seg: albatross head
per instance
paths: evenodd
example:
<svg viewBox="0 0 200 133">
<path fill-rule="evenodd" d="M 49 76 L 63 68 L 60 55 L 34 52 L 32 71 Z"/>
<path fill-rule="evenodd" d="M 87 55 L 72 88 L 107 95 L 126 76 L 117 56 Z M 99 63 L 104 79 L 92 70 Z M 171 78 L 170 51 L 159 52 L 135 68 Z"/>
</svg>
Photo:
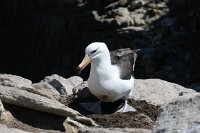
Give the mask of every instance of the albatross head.
<svg viewBox="0 0 200 133">
<path fill-rule="evenodd" d="M 85 52 L 85 56 L 81 63 L 80 63 L 78 67 L 79 73 L 90 63 L 93 62 L 91 63 L 98 61 L 104 60 L 106 59 L 110 59 L 110 54 L 106 44 L 102 42 L 95 42 L 90 44 L 86 47 Z"/>
</svg>

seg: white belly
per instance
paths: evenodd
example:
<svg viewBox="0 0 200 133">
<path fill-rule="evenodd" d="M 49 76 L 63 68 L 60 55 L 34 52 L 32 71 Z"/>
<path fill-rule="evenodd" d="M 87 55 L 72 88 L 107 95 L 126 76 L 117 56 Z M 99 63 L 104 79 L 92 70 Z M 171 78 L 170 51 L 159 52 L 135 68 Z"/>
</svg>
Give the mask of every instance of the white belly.
<svg viewBox="0 0 200 133">
<path fill-rule="evenodd" d="M 102 101 L 107 102 L 112 102 L 122 98 L 127 98 L 130 93 L 134 83 L 134 81 L 133 79 L 129 80 L 123 80 L 114 78 L 114 79 L 107 80 L 103 80 L 95 79 L 95 77 L 92 77 L 88 79 L 88 85 L 90 92 Z"/>
</svg>

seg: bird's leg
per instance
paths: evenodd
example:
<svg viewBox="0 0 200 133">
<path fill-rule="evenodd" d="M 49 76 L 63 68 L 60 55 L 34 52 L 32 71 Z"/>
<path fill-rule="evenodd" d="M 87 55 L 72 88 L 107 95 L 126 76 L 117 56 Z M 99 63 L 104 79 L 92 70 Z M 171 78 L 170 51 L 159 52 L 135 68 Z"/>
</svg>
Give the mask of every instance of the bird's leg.
<svg viewBox="0 0 200 133">
<path fill-rule="evenodd" d="M 123 107 L 116 112 L 136 112 L 137 110 L 131 106 L 129 105 L 128 104 L 127 100 L 125 100 L 125 103 Z"/>
<path fill-rule="evenodd" d="M 84 109 L 90 112 L 98 114 L 102 113 L 101 107 L 101 103 L 102 103 L 100 100 L 96 102 L 92 102 L 80 103 L 80 104 Z"/>
</svg>

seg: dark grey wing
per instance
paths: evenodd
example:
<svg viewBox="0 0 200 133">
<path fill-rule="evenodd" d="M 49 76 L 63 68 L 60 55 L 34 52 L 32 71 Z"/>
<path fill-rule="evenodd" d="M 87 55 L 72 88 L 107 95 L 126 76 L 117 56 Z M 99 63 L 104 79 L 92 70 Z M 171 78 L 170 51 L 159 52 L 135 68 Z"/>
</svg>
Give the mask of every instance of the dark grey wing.
<svg viewBox="0 0 200 133">
<path fill-rule="evenodd" d="M 128 48 L 123 48 L 125 49 L 121 49 L 115 50 L 110 52 L 111 57 L 111 61 L 112 65 L 117 65 L 119 68 L 121 73 L 120 76 L 121 79 L 130 79 L 133 74 L 135 63 L 137 57 L 137 53 L 135 53 L 139 51 L 139 49 L 133 50 L 132 50 Z"/>
</svg>

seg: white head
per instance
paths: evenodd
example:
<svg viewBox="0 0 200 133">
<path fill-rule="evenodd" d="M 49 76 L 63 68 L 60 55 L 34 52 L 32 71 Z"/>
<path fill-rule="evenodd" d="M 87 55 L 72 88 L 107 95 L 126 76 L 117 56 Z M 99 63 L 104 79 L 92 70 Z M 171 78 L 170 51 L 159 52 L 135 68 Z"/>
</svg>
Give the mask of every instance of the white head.
<svg viewBox="0 0 200 133">
<path fill-rule="evenodd" d="M 107 59 L 111 60 L 110 59 L 110 54 L 106 44 L 102 42 L 95 42 L 90 44 L 86 47 L 85 52 L 85 56 L 83 60 L 78 67 L 78 68 L 80 72 L 90 63 L 97 62 Z"/>
</svg>

